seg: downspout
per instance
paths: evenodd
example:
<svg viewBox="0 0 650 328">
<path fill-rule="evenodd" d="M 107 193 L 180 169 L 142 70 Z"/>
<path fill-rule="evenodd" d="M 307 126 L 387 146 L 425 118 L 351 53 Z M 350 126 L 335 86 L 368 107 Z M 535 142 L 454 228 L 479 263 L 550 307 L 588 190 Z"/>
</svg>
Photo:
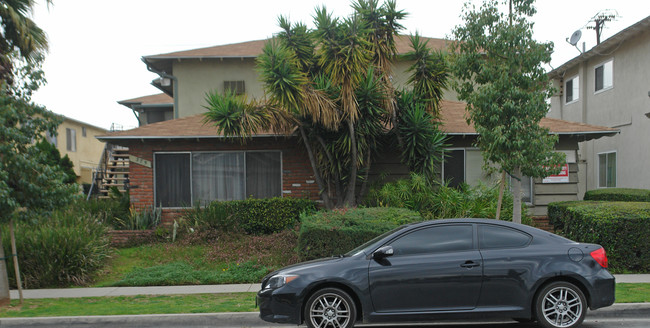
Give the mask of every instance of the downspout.
<svg viewBox="0 0 650 328">
<path fill-rule="evenodd" d="M 131 108 L 132 110 L 132 111 L 138 122 L 138 125 L 139 127 L 142 126 L 139 115 L 137 114 L 136 113 L 136 108 L 140 107 L 136 105 L 135 105 Z"/>
<path fill-rule="evenodd" d="M 168 78 L 172 80 L 173 82 L 173 91 L 174 109 L 173 107 L 174 119 L 175 119 L 179 118 L 178 109 L 178 80 L 175 76 L 171 75 L 168 74 L 162 71 L 159 71 L 149 65 L 149 64 L 143 56 L 141 59 L 145 64 L 150 72 L 157 74 L 162 78 Z"/>
</svg>

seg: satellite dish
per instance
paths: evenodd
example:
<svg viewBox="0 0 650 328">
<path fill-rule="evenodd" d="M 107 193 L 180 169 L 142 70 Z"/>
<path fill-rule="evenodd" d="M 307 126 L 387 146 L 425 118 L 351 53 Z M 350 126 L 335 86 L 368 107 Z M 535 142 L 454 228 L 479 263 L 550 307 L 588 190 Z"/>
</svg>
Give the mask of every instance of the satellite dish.
<svg viewBox="0 0 650 328">
<path fill-rule="evenodd" d="M 580 39 L 582 34 L 580 30 L 576 30 L 571 36 L 568 41 L 571 45 L 576 46 L 576 45 Z"/>
</svg>

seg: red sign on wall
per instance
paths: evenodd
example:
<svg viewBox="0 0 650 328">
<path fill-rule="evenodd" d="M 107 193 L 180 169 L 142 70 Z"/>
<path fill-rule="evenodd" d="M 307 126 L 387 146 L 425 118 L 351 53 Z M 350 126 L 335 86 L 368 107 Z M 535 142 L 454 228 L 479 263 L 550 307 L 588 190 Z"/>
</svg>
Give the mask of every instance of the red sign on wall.
<svg viewBox="0 0 650 328">
<path fill-rule="evenodd" d="M 551 175 L 543 179 L 542 183 L 568 183 L 569 181 L 569 164 L 565 164 L 561 166 L 561 171 L 559 174 L 555 175 Z"/>
</svg>

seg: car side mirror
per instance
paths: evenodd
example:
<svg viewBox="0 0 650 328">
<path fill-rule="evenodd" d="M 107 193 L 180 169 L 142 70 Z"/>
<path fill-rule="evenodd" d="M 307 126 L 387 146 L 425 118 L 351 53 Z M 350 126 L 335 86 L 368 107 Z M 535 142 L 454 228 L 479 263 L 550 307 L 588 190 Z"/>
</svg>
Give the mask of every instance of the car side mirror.
<svg viewBox="0 0 650 328">
<path fill-rule="evenodd" d="M 373 254 L 373 258 L 376 259 L 382 259 L 393 255 L 394 253 L 392 246 L 383 246 L 375 251 Z"/>
</svg>

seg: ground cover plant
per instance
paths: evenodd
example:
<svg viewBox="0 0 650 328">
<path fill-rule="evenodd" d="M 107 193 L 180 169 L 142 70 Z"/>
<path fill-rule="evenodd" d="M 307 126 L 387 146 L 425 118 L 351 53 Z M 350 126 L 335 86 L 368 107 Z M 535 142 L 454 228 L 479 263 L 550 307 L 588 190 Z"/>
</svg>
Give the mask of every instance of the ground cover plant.
<svg viewBox="0 0 650 328">
<path fill-rule="evenodd" d="M 132 286 L 165 285 L 219 284 L 232 283 L 251 283 L 261 281 L 262 277 L 271 271 L 290 264 L 297 263 L 298 257 L 294 250 L 298 234 L 292 230 L 267 235 L 248 235 L 237 233 L 223 233 L 215 232 L 208 234 L 198 232 L 175 243 L 157 243 L 128 248 L 117 249 L 111 263 L 96 278 L 95 286 Z M 207 241 L 201 238 L 207 236 L 211 238 Z"/>
</svg>

